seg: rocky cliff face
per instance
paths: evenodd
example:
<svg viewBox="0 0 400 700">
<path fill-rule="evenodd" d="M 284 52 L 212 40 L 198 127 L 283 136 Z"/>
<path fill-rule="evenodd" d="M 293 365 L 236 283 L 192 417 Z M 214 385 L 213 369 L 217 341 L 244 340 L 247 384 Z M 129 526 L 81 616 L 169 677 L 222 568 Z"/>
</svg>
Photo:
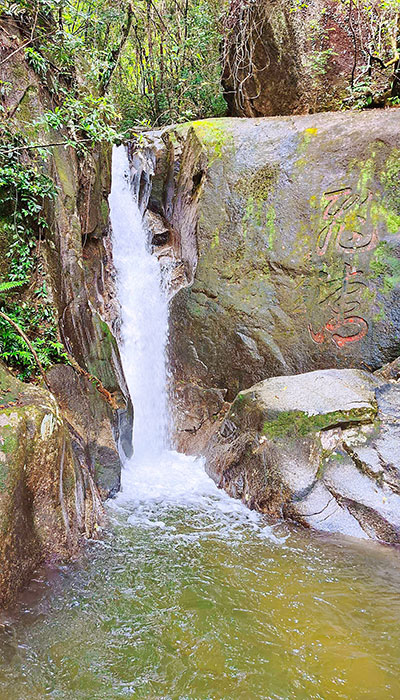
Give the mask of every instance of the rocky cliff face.
<svg viewBox="0 0 400 700">
<path fill-rule="evenodd" d="M 170 357 L 175 379 L 173 388 L 176 410 L 177 445 L 182 449 L 201 451 L 225 400 L 232 401 L 238 392 L 267 377 L 311 371 L 315 369 L 357 367 L 373 371 L 397 357 L 400 337 L 399 299 L 400 241 L 400 205 L 397 188 L 400 164 L 398 111 L 391 110 L 365 113 L 334 113 L 303 117 L 244 120 L 227 119 L 198 122 L 155 135 L 153 189 L 148 206 L 162 218 L 175 251 L 185 269 L 187 284 L 171 301 Z"/>
<path fill-rule="evenodd" d="M 132 423 L 132 407 L 121 364 L 116 338 L 118 331 L 118 308 L 114 294 L 107 198 L 110 187 L 110 147 L 95 147 L 85 155 L 80 155 L 70 147 L 52 145 L 43 168 L 57 186 L 57 197 L 46 205 L 48 229 L 41 247 L 44 269 L 43 273 L 58 323 L 60 336 L 74 366 L 55 365 L 48 374 L 47 383 L 51 391 L 18 387 L 18 409 L 8 410 L 7 394 L 2 400 L 6 408 L 0 407 L 0 440 L 7 440 L 8 431 L 14 432 L 21 445 L 12 443 L 12 465 L 7 463 L 14 490 L 10 491 L 9 482 L 4 479 L 0 496 L 0 517 L 13 542 L 9 547 L 7 537 L 3 540 L 1 566 L 6 572 L 0 583 L 0 601 L 5 603 L 26 579 L 38 562 L 55 553 L 70 555 L 75 553 L 81 532 L 93 535 L 98 518 L 84 516 L 98 500 L 116 492 L 120 484 L 121 458 L 131 453 Z M 19 128 L 26 136 L 42 143 L 63 143 L 67 135 L 60 131 L 51 133 L 30 125 L 55 106 L 55 78 L 62 81 L 62 76 L 49 73 L 46 81 L 40 78 L 24 58 L 23 41 L 16 24 L 1 27 L 1 59 L 12 58 L 1 62 L 0 77 L 4 85 L 12 85 L 14 89 L 3 94 L 3 108 L 12 120 L 13 128 Z M 42 499 L 42 482 L 49 490 L 45 495 L 46 533 L 37 535 L 36 503 Z M 9 243 L 0 226 L 0 250 L 6 256 Z M 42 439 L 40 427 L 47 422 L 52 426 L 47 440 Z M 50 535 L 52 518 L 56 524 L 53 544 Z M 21 568 L 21 576 L 14 576 L 17 567 Z"/>
<path fill-rule="evenodd" d="M 309 3 L 292 0 L 258 0 L 248 3 L 237 0 L 231 0 L 226 25 L 223 84 L 231 115 L 251 117 L 306 113 L 339 109 L 341 105 L 382 106 L 387 99 L 400 93 L 400 63 L 397 50 L 397 9 L 389 3 L 350 3 L 333 0 L 315 0 Z"/>
</svg>

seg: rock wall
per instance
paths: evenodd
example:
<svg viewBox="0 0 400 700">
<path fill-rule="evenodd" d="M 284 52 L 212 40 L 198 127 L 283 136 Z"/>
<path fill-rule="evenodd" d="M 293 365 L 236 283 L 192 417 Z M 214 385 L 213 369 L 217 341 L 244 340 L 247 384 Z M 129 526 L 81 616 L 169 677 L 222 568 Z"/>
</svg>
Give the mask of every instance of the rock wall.
<svg viewBox="0 0 400 700">
<path fill-rule="evenodd" d="M 0 363 L 0 607 L 13 601 L 21 588 L 28 582 L 35 568 L 45 560 L 55 561 L 76 555 L 83 536 L 94 536 L 102 521 L 102 509 L 100 499 L 89 469 L 77 460 L 72 447 L 69 429 L 53 396 L 45 389 L 23 383 L 13 377 Z"/>
<path fill-rule="evenodd" d="M 81 389 L 90 399 L 92 406 L 91 413 L 94 432 L 104 433 L 108 424 L 107 442 L 111 450 L 106 458 L 104 451 L 98 450 L 92 440 L 81 439 L 81 447 L 86 453 L 92 470 L 98 474 L 99 484 L 105 494 L 118 490 L 120 481 L 120 452 L 131 450 L 132 408 L 122 368 L 115 336 L 118 332 L 118 305 L 115 299 L 107 198 L 110 188 L 111 146 L 96 146 L 81 156 L 73 147 L 51 146 L 44 170 L 53 180 L 57 188 L 57 198 L 47 203 L 46 217 L 49 227 L 43 246 L 47 263 L 46 282 L 51 292 L 59 323 L 60 336 L 67 350 L 82 369 L 100 380 L 103 386 L 112 396 L 115 408 L 111 408 L 100 393 L 92 392 L 92 385 L 89 379 L 80 378 Z M 1 58 L 7 57 L 15 52 L 10 60 L 3 60 L 0 69 L 0 80 L 13 86 L 13 90 L 4 94 L 3 102 L 4 111 L 13 117 L 13 129 L 20 128 L 27 138 L 43 143 L 63 143 L 68 136 L 61 131 L 49 132 L 42 127 L 35 126 L 47 111 L 54 108 L 58 98 L 53 83 L 61 77 L 48 72 L 46 80 L 40 78 L 27 62 L 21 47 L 23 40 L 18 24 L 9 19 L 0 29 L 2 33 Z M 66 369 L 60 368 L 60 382 L 56 378 L 57 370 L 52 370 L 52 387 L 62 402 L 63 394 L 62 381 Z"/>
<path fill-rule="evenodd" d="M 13 445 L 12 470 L 13 492 L 5 481 L 0 496 L 0 517 L 4 513 L 1 562 L 5 572 L 0 579 L 0 604 L 6 603 L 25 581 L 38 563 L 56 553 L 63 556 L 74 556 L 82 534 L 95 535 L 99 517 L 86 515 L 98 511 L 99 500 L 115 493 L 120 487 L 121 459 L 131 454 L 133 411 L 122 367 L 117 343 L 119 311 L 115 297 L 107 198 L 110 188 L 111 146 L 96 146 L 84 155 L 68 146 L 51 145 L 43 170 L 55 183 L 58 192 L 55 200 L 47 203 L 45 214 L 48 224 L 46 238 L 41 243 L 41 252 L 44 257 L 44 277 L 58 321 L 60 337 L 71 359 L 72 366 L 57 365 L 47 375 L 47 383 L 52 393 L 43 389 L 18 386 L 18 409 L 8 410 L 7 394 L 3 399 L 5 408 L 0 406 L 0 442 L 6 440 L 11 426 L 21 443 Z M 2 94 L 2 107 L 10 119 L 10 124 L 35 142 L 54 144 L 65 142 L 67 135 L 62 130 L 50 132 L 33 124 L 41 121 L 45 112 L 56 107 L 58 86 L 68 89 L 60 73 L 49 70 L 45 78 L 38 75 L 26 61 L 23 49 L 24 41 L 18 23 L 6 19 L 1 26 L 0 81 L 13 87 Z M 42 500 L 43 482 L 48 490 L 45 495 L 46 532 L 39 534 L 36 506 Z M 54 429 L 48 441 L 40 438 L 40 421 L 50 421 Z M 0 225 L 0 250 L 4 257 L 7 253 L 7 239 L 2 237 Z M 52 543 L 50 532 L 53 520 L 55 529 Z M 23 156 L 29 164 L 29 153 Z M 15 575 L 19 566 L 22 575 Z"/>
<path fill-rule="evenodd" d="M 163 148 L 157 147 L 153 192 L 148 205 L 161 216 L 188 272 L 189 285 L 176 294 L 171 303 L 170 358 L 174 379 L 173 387 L 177 445 L 183 450 L 201 451 L 227 401 L 232 401 L 238 392 L 267 377 L 311 371 L 315 369 L 356 367 L 374 371 L 398 356 L 400 336 L 399 298 L 400 248 L 400 203 L 397 184 L 400 171 L 398 140 L 400 121 L 397 110 L 377 110 L 366 113 L 334 113 L 288 118 L 205 120 L 162 132 Z"/>
<path fill-rule="evenodd" d="M 338 109 L 342 106 L 384 106 L 386 99 L 400 94 L 400 62 L 397 50 L 397 21 L 396 8 L 388 3 L 350 3 L 339 0 L 315 0 L 301 3 L 296 0 L 256 0 L 250 3 L 239 0 L 231 0 L 225 26 L 223 86 L 231 115 L 251 117 L 297 114 Z"/>
</svg>

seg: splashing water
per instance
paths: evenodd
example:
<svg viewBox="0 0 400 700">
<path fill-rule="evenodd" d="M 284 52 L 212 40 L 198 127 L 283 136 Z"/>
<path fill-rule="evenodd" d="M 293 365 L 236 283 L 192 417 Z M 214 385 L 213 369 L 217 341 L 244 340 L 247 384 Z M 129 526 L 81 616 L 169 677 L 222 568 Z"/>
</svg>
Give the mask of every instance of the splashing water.
<svg viewBox="0 0 400 700">
<path fill-rule="evenodd" d="M 113 254 L 117 275 L 122 324 L 122 360 L 135 411 L 134 428 L 134 456 L 125 466 L 122 476 L 122 490 L 113 507 L 126 507 L 133 511 L 129 522 L 146 526 L 164 527 L 163 515 L 167 519 L 170 508 L 195 508 L 204 519 L 206 533 L 209 529 L 209 519 L 211 515 L 215 518 L 215 527 L 226 533 L 244 522 L 276 541 L 271 528 L 263 526 L 258 514 L 249 511 L 241 502 L 233 500 L 224 492 L 219 490 L 205 472 L 203 460 L 183 455 L 168 449 L 168 430 L 166 348 L 168 333 L 168 301 L 163 289 L 159 262 L 152 253 L 149 238 L 131 188 L 128 157 L 124 146 L 114 148 L 110 209 L 113 234 Z"/>
</svg>

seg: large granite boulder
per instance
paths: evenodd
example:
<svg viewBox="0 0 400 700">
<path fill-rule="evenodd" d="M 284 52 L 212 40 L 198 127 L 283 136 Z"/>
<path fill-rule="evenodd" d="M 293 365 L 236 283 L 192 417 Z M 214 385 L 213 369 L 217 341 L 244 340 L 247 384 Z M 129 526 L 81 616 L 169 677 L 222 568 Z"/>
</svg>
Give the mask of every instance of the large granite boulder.
<svg viewBox="0 0 400 700">
<path fill-rule="evenodd" d="M 12 602 L 20 590 L 28 581 L 36 567 L 44 561 L 66 560 L 77 553 L 81 536 L 95 536 L 102 518 L 102 509 L 99 495 L 89 472 L 82 469 L 74 457 L 68 427 L 63 420 L 54 397 L 45 389 L 21 383 L 0 364 L 0 607 Z"/>
<path fill-rule="evenodd" d="M 170 229 L 172 242 L 187 271 L 187 284 L 171 300 L 170 357 L 175 379 L 174 387 L 179 447 L 201 449 L 201 431 L 208 430 L 227 400 L 231 401 L 239 391 L 266 377 L 305 372 L 313 369 L 354 367 L 375 370 L 398 357 L 400 337 L 400 200 L 398 186 L 400 171 L 400 113 L 396 110 L 377 110 L 366 113 L 332 113 L 286 118 L 204 120 L 149 136 L 148 153 L 153 153 L 153 188 L 149 201 L 150 210 L 157 213 Z"/>
<path fill-rule="evenodd" d="M 394 3 L 367 3 L 339 2 L 335 0 L 314 0 L 308 3 L 295 0 L 254 0 L 250 2 L 231 0 L 225 23 L 223 87 L 231 115 L 251 117 L 296 114 L 339 109 L 342 105 L 381 106 L 391 96 L 398 95 L 400 90 L 400 62 L 396 48 L 398 6 Z"/>
<path fill-rule="evenodd" d="M 400 387 L 383 381 L 364 371 L 350 370 L 322 370 L 300 375 L 270 378 L 238 394 L 220 428 L 216 430 L 207 447 L 207 470 L 217 484 L 235 498 L 240 498 L 246 505 L 267 515 L 272 523 L 284 517 L 317 530 L 380 540 L 391 543 L 400 543 Z"/>
</svg>

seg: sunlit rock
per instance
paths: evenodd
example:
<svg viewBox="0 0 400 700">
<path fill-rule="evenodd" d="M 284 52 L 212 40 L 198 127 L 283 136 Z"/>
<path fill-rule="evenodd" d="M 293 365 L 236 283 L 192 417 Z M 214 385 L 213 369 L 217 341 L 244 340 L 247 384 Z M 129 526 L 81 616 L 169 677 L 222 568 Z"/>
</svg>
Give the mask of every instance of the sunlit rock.
<svg viewBox="0 0 400 700">
<path fill-rule="evenodd" d="M 270 378 L 237 395 L 220 429 L 216 430 L 207 447 L 207 470 L 218 485 L 250 507 L 264 513 L 273 521 L 286 518 L 320 531 L 335 532 L 363 538 L 371 538 L 393 543 L 400 543 L 400 431 L 399 427 L 400 405 L 400 389 L 394 384 L 387 384 L 364 371 L 350 370 L 319 370 L 301 375 Z"/>
</svg>

